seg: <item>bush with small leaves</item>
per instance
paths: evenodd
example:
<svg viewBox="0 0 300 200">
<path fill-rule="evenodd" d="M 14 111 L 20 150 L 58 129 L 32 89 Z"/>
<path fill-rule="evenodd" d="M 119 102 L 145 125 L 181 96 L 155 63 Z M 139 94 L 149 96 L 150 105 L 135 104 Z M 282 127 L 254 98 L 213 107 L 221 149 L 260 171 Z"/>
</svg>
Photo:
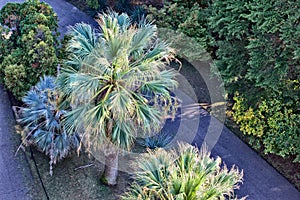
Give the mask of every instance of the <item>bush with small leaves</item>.
<svg viewBox="0 0 300 200">
<path fill-rule="evenodd" d="M 253 108 L 248 106 L 245 99 L 242 95 L 236 94 L 234 98 L 235 102 L 233 109 L 233 116 L 235 120 L 240 126 L 241 131 L 248 135 L 250 143 L 254 148 L 259 149 L 263 145 L 265 153 L 273 153 L 285 157 L 290 155 L 294 156 L 294 162 L 300 162 L 300 125 L 299 127 L 300 119 L 300 115 L 295 112 L 292 107 L 285 105 L 284 100 L 279 98 L 265 99 L 262 98 L 259 104 Z"/>
<path fill-rule="evenodd" d="M 22 65 L 25 70 L 25 78 L 21 79 L 24 81 L 22 88 L 22 84 L 18 83 L 18 89 L 14 89 L 12 92 L 15 97 L 20 100 L 22 97 L 30 87 L 38 82 L 40 77 L 44 74 L 51 75 L 55 73 L 56 67 L 58 61 L 56 53 L 58 46 L 57 17 L 52 8 L 47 4 L 38 0 L 29 0 L 23 3 L 7 3 L 0 11 L 0 24 L 3 24 L 0 29 L 1 35 L 0 46 L 2 46 L 0 53 L 0 81 L 5 83 L 5 85 L 8 89 L 12 88 L 10 83 L 11 77 L 5 77 L 5 68 L 9 66 L 18 66 Z M 23 77 L 24 73 L 19 76 Z"/>
<path fill-rule="evenodd" d="M 251 141 L 255 141 L 255 148 L 259 144 L 263 144 L 265 153 L 274 153 L 283 157 L 291 156 L 296 157 L 295 161 L 300 161 L 299 141 L 300 135 L 299 105 L 300 97 L 300 86 L 299 82 L 300 72 L 300 45 L 299 12 L 300 6 L 299 1 L 282 1 L 278 0 L 262 1 L 250 0 L 246 1 L 242 0 L 230 0 L 226 1 L 216 0 L 211 5 L 211 15 L 209 21 L 209 26 L 212 32 L 215 36 L 215 44 L 217 48 L 216 55 L 217 60 L 216 64 L 224 82 L 228 92 L 232 95 L 237 91 L 239 95 L 234 98 L 233 114 L 234 118 L 239 125 L 244 134 L 248 136 Z"/>
<path fill-rule="evenodd" d="M 23 96 L 25 95 L 25 91 L 27 91 L 30 87 L 31 86 L 26 83 L 26 74 L 25 69 L 23 65 L 18 65 L 14 64 L 16 65 L 9 65 L 4 69 L 5 79 L 4 77 L 5 82 L 4 82 L 6 86 L 14 95 Z"/>
</svg>

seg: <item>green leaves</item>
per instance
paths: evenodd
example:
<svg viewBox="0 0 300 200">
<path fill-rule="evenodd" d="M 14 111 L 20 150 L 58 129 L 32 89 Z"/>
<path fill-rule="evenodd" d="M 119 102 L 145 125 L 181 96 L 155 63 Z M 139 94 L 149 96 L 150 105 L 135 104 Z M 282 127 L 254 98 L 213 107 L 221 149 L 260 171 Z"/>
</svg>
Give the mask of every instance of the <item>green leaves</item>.
<svg viewBox="0 0 300 200">
<path fill-rule="evenodd" d="M 164 113 L 162 110 L 170 109 L 170 106 L 160 106 L 152 103 L 159 95 L 162 100 L 171 102 L 171 95 L 169 91 L 177 86 L 177 82 L 173 80 L 176 75 L 174 71 L 165 69 L 165 61 L 172 58 L 171 50 L 166 42 L 160 41 L 157 37 L 156 27 L 152 24 L 145 20 L 138 24 L 134 24 L 126 14 L 118 14 L 114 12 L 110 12 L 107 14 L 99 14 L 98 19 L 101 31 L 99 34 L 88 25 L 84 24 L 79 24 L 72 28 L 73 32 L 73 37 L 69 43 L 70 56 L 66 64 L 70 67 L 63 69 L 58 78 L 58 82 L 66 96 L 66 100 L 72 103 L 73 110 L 67 116 L 66 121 L 66 128 L 72 130 L 77 130 L 81 129 L 82 133 L 88 142 L 88 146 L 93 145 L 101 145 L 108 141 L 119 148 L 126 149 L 130 149 L 133 140 L 140 134 L 144 134 L 160 128 Z"/>
<path fill-rule="evenodd" d="M 299 120 L 295 117 L 299 115 L 299 88 L 289 84 L 299 79 L 299 59 L 297 59 L 297 52 L 299 52 L 299 1 L 281 1 L 277 0 L 265 1 L 252 0 L 246 1 L 217 1 L 212 2 L 212 14 L 209 21 L 209 26 L 214 34 L 215 38 L 217 60 L 216 64 L 229 93 L 233 94 L 238 91 L 239 95 L 235 99 L 235 104 L 233 108 L 236 122 L 240 125 L 241 129 L 249 138 L 252 142 L 252 146 L 259 147 L 262 143 L 265 149 L 265 153 L 274 153 L 283 157 L 293 155 L 298 156 L 299 154 L 296 141 L 299 141 Z"/>
<path fill-rule="evenodd" d="M 213 199 L 225 199 L 225 197 L 234 198 L 234 189 L 237 189 L 239 184 L 242 180 L 243 173 L 234 167 L 232 167 L 229 171 L 226 166 L 221 167 L 221 158 L 216 159 L 210 158 L 210 153 L 203 149 L 200 152 L 197 148 L 187 144 L 180 143 L 178 149 L 164 150 L 166 149 L 157 149 L 139 157 L 133 164 L 136 170 L 134 176 L 133 174 L 134 181 L 127 191 L 121 198 L 125 200 L 142 199 L 149 199 L 166 200 L 172 199 L 193 200 L 204 199 L 202 200 Z"/>
<path fill-rule="evenodd" d="M 17 3 L 9 3 L 2 8 L 0 12 L 0 24 L 3 24 L 9 30 L 7 34 L 2 35 L 0 41 L 0 82 L 7 76 L 3 73 L 8 66 L 23 66 L 18 69 L 24 68 L 24 71 L 15 71 L 15 75 L 19 76 L 19 80 L 14 80 L 8 76 L 5 83 L 6 87 L 11 90 L 15 97 L 20 100 L 29 89 L 39 81 L 39 77 L 45 74 L 49 75 L 54 74 L 58 60 L 56 54 L 57 47 L 58 43 L 57 39 L 58 35 L 57 30 L 57 17 L 50 6 L 41 1 L 27 1 L 21 4 Z M 2 25 L 0 25 L 0 30 L 2 33 Z M 11 71 L 11 68 L 6 70 Z M 13 83 L 16 86 L 12 87 Z"/>
<path fill-rule="evenodd" d="M 244 97 L 241 95 L 236 94 L 235 98 L 234 98 L 236 102 L 233 107 L 234 112 L 233 115 L 236 122 L 240 125 L 241 129 L 245 134 L 249 134 L 252 139 L 254 148 L 260 148 L 263 143 L 265 153 L 273 153 L 285 157 L 291 155 L 300 155 L 300 147 L 299 123 L 300 119 L 298 114 L 292 109 L 285 105 L 284 99 L 278 98 L 272 98 L 267 100 L 262 98 L 259 104 L 256 108 L 249 108 Z"/>
</svg>

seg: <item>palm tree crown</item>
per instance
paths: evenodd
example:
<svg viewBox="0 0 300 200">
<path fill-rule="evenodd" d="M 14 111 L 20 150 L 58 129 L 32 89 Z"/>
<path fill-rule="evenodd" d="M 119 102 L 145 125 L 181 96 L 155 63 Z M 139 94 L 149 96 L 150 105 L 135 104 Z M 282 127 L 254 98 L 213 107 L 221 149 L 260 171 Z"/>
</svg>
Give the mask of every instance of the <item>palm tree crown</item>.
<svg viewBox="0 0 300 200">
<path fill-rule="evenodd" d="M 131 185 L 128 190 L 121 198 L 121 199 L 125 200 L 198 200 L 237 199 L 234 190 L 239 188 L 239 184 L 242 182 L 243 172 L 241 172 L 234 166 L 229 170 L 221 161 L 219 157 L 215 159 L 210 157 L 210 153 L 204 147 L 199 151 L 196 147 L 183 143 L 179 143 L 179 148 L 175 149 L 167 150 L 159 148 L 144 155 L 139 157 L 134 163 L 136 171 L 133 177 L 134 181 Z"/>
<path fill-rule="evenodd" d="M 177 73 L 173 70 L 165 68 L 166 62 L 173 58 L 172 49 L 164 42 L 158 39 L 156 26 L 144 19 L 137 24 L 132 23 L 128 15 L 111 12 L 108 14 L 99 14 L 98 19 L 100 29 L 99 33 L 89 25 L 82 23 L 73 27 L 71 32 L 72 38 L 69 44 L 70 57 L 66 63 L 67 67 L 63 69 L 58 78 L 58 81 L 67 98 L 73 106 L 73 110 L 68 114 L 65 124 L 68 129 L 77 130 L 84 130 L 84 139 L 90 144 L 101 144 L 109 142 L 118 148 L 129 149 L 138 132 L 141 134 L 156 131 L 161 127 L 162 119 L 163 115 L 171 108 L 173 108 L 174 100 L 169 91 L 176 87 L 177 83 L 174 79 Z"/>
</svg>

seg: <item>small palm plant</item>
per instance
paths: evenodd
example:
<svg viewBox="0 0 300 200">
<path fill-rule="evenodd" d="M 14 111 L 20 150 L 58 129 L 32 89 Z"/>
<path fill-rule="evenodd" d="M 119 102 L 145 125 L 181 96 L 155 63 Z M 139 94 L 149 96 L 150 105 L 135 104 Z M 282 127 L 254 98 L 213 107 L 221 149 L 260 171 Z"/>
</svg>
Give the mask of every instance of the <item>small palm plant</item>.
<svg viewBox="0 0 300 200">
<path fill-rule="evenodd" d="M 44 76 L 37 84 L 37 85 L 27 92 L 23 99 L 25 106 L 20 109 L 20 119 L 18 120 L 24 127 L 22 134 L 22 144 L 27 145 L 33 145 L 37 146 L 39 150 L 50 156 L 50 172 L 52 175 L 52 165 L 56 163 L 59 160 L 67 156 L 71 149 L 77 148 L 80 142 L 79 138 L 77 134 L 68 134 L 62 123 L 62 121 L 67 113 L 67 110 L 59 109 L 60 103 L 59 93 L 57 90 L 54 77 Z"/>
<path fill-rule="evenodd" d="M 161 148 L 143 155 L 135 161 L 134 166 L 136 170 L 135 174 L 133 175 L 134 181 L 127 192 L 120 198 L 124 200 L 197 200 L 232 199 L 236 198 L 233 190 L 239 188 L 238 184 L 242 181 L 243 173 L 234 167 L 229 170 L 225 165 L 221 168 L 221 158 L 216 159 L 210 158 L 210 153 L 203 149 L 200 151 L 195 147 L 188 144 L 180 143 L 178 149 L 166 150 Z"/>
<path fill-rule="evenodd" d="M 141 145 L 146 147 L 150 149 L 161 148 L 165 147 L 169 144 L 170 144 L 175 135 L 164 131 L 162 131 L 157 134 L 156 135 L 147 137 L 143 139 L 138 140 Z"/>
<path fill-rule="evenodd" d="M 68 100 L 75 108 L 66 116 L 66 126 L 72 133 L 72 130 L 80 131 L 88 149 L 98 146 L 104 150 L 105 158 L 105 170 L 101 180 L 109 185 L 115 185 L 118 171 L 118 156 L 119 150 L 129 150 L 138 134 L 142 137 L 145 134 L 159 131 L 165 116 L 175 101 L 170 92 L 178 85 L 174 79 L 176 71 L 166 69 L 166 62 L 173 58 L 172 49 L 164 42 L 157 39 L 157 27 L 146 20 L 142 20 L 137 24 L 132 22 L 127 14 L 118 14 L 114 12 L 106 14 L 100 14 L 98 21 L 100 28 L 99 33 L 88 24 L 78 24 L 71 30 L 72 38 L 69 44 L 70 57 L 66 63 L 68 67 L 63 69 L 58 78 L 59 83 Z"/>
</svg>

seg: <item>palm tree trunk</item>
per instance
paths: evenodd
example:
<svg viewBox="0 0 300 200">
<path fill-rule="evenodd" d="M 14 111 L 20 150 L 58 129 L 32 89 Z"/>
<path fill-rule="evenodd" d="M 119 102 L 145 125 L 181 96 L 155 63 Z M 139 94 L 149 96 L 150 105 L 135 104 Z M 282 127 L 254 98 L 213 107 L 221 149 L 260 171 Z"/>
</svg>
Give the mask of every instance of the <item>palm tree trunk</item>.
<svg viewBox="0 0 300 200">
<path fill-rule="evenodd" d="M 104 172 L 101 178 L 101 181 L 105 184 L 111 186 L 113 186 L 117 184 L 118 168 L 118 152 L 114 152 L 107 155 L 105 155 L 105 167 Z"/>
</svg>

